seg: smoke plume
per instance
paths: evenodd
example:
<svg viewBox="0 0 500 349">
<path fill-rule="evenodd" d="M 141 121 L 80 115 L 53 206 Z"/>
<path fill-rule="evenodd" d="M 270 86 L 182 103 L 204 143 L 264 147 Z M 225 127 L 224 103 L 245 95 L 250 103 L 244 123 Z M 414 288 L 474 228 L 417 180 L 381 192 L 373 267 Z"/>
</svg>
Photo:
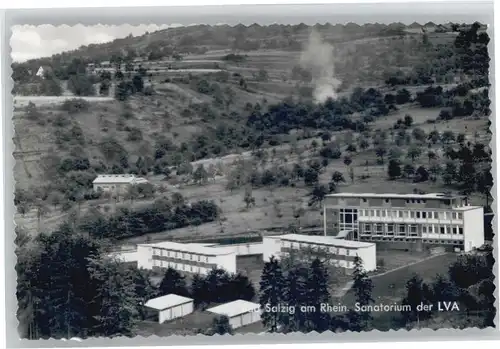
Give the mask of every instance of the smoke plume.
<svg viewBox="0 0 500 349">
<path fill-rule="evenodd" d="M 329 44 L 323 41 L 319 33 L 313 30 L 310 35 L 307 45 L 301 54 L 300 63 L 301 67 L 311 72 L 312 76 L 313 92 L 313 97 L 316 103 L 320 103 L 325 102 L 329 97 L 334 98 L 336 97 L 336 88 L 340 85 L 340 81 L 335 78 L 334 69 L 334 64 L 333 47 Z"/>
</svg>

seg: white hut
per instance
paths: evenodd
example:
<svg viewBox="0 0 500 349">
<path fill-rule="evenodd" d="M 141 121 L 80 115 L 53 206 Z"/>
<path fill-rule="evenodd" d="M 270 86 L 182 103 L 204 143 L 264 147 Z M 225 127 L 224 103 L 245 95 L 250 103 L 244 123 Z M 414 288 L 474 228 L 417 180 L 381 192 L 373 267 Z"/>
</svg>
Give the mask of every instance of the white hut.
<svg viewBox="0 0 500 349">
<path fill-rule="evenodd" d="M 185 316 L 193 312 L 194 308 L 193 299 L 174 294 L 170 294 L 163 296 L 152 299 L 146 302 L 145 307 L 158 311 L 158 321 L 160 324 L 166 321 Z"/>
<path fill-rule="evenodd" d="M 227 316 L 229 318 L 229 322 L 232 328 L 234 329 L 257 322 L 261 320 L 261 313 L 260 304 L 251 302 L 244 300 L 237 300 L 232 302 L 221 305 L 208 309 L 207 311 L 215 314 Z"/>
</svg>

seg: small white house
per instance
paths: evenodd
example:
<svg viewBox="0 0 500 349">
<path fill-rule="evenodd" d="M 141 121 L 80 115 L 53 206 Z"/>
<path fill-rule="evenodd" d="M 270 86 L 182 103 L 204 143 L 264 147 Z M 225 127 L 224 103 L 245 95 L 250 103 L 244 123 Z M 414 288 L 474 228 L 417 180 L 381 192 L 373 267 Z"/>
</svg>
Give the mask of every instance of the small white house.
<svg viewBox="0 0 500 349">
<path fill-rule="evenodd" d="M 127 192 L 130 186 L 135 185 L 148 183 L 147 179 L 141 177 L 137 177 L 132 174 L 112 174 L 110 175 L 99 175 L 94 179 L 93 184 L 93 189 L 96 191 L 101 190 L 105 192 L 115 192 L 121 194 L 123 194 Z"/>
<path fill-rule="evenodd" d="M 144 306 L 147 308 L 158 311 L 158 321 L 160 324 L 177 318 L 185 316 L 193 312 L 194 308 L 193 299 L 174 294 L 169 294 L 164 296 L 163 296 L 152 299 L 146 302 Z"/>
<path fill-rule="evenodd" d="M 44 76 L 44 70 L 42 66 L 40 66 L 36 74 L 36 76 L 43 78 Z"/>
<path fill-rule="evenodd" d="M 237 300 L 232 302 L 221 305 L 208 309 L 206 311 L 216 314 L 226 316 L 229 318 L 229 322 L 233 329 L 234 329 L 257 322 L 261 321 L 261 313 L 260 304 L 251 302 L 244 300 Z"/>
</svg>

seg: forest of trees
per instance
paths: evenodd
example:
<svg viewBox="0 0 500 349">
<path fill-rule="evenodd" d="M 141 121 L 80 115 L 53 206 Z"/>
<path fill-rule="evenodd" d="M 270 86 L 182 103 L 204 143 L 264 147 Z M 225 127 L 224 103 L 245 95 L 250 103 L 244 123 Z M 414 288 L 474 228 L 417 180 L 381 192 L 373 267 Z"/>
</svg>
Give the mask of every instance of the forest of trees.
<svg viewBox="0 0 500 349">
<path fill-rule="evenodd" d="M 30 339 L 47 338 L 62 338 L 100 336 L 112 337 L 117 336 L 134 336 L 137 330 L 136 323 L 145 319 L 147 315 L 143 306 L 149 299 L 173 293 L 194 298 L 196 308 L 204 309 L 210 304 L 227 302 L 239 299 L 252 300 L 255 296 L 255 291 L 247 277 L 241 274 L 230 274 L 220 269 L 213 269 L 205 276 L 195 275 L 190 285 L 186 284 L 184 276 L 170 268 L 166 270 L 159 285 L 153 284 L 151 271 L 124 264 L 104 256 L 105 249 L 102 241 L 94 238 L 84 237 L 67 224 L 63 224 L 58 231 L 47 234 L 41 234 L 34 238 L 23 232 L 18 230 L 17 245 L 18 263 L 16 267 L 19 276 L 17 288 L 19 329 L 21 337 Z M 204 329 L 203 334 L 221 333 L 220 325 L 215 324 L 213 329 Z"/>
</svg>

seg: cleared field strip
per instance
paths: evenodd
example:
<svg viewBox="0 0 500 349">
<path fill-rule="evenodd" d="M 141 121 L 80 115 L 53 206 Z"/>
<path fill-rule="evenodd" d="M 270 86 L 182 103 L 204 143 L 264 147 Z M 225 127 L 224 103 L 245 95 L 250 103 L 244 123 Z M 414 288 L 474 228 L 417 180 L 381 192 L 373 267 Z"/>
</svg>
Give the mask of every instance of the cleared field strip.
<svg viewBox="0 0 500 349">
<path fill-rule="evenodd" d="M 36 105 L 46 105 L 63 103 L 67 100 L 76 99 L 81 99 L 85 100 L 89 102 L 107 102 L 115 100 L 113 97 L 110 97 L 82 96 L 24 96 L 14 96 L 14 107 L 22 107 L 28 105 L 30 101 Z"/>
</svg>

